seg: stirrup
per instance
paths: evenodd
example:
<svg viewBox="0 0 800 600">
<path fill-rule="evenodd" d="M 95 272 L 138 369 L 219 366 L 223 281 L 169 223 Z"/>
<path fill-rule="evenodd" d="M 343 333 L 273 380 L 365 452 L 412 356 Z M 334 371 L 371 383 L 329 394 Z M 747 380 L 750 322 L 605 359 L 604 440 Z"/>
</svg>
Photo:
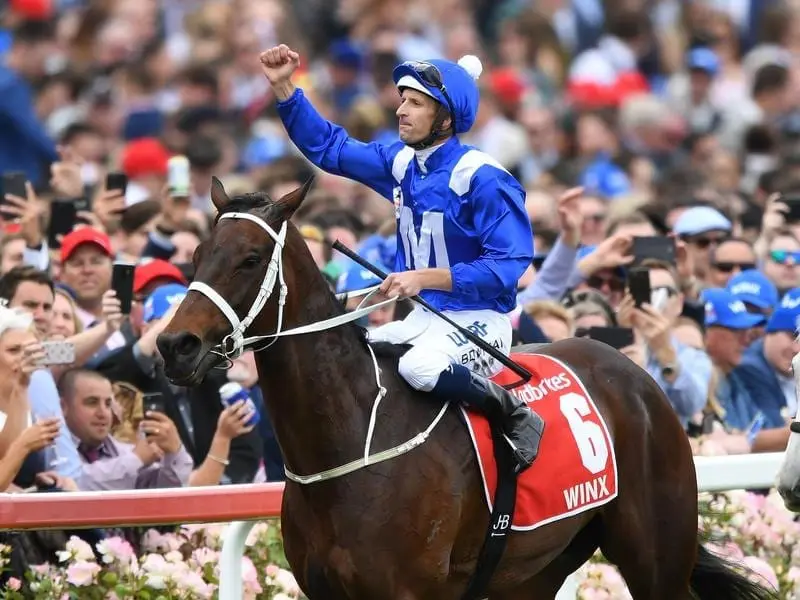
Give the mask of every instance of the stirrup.
<svg viewBox="0 0 800 600">
<path fill-rule="evenodd" d="M 529 461 L 508 436 L 504 433 L 501 435 L 508 445 L 511 451 L 514 465 L 513 466 L 513 471 L 515 475 L 519 475 L 533 465 L 533 461 Z"/>
</svg>

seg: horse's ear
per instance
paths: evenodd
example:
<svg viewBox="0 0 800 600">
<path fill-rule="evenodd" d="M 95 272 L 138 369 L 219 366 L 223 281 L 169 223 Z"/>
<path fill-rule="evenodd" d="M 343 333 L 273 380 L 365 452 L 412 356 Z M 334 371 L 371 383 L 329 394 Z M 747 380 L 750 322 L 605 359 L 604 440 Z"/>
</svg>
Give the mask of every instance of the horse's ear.
<svg viewBox="0 0 800 600">
<path fill-rule="evenodd" d="M 302 186 L 287 194 L 280 199 L 279 203 L 282 207 L 282 215 L 285 220 L 289 220 L 302 203 L 313 184 L 314 180 L 313 174 Z"/>
<path fill-rule="evenodd" d="M 212 175 L 211 194 L 211 199 L 218 212 L 222 212 L 226 206 L 231 202 L 225 190 L 221 181 L 216 177 Z"/>
</svg>

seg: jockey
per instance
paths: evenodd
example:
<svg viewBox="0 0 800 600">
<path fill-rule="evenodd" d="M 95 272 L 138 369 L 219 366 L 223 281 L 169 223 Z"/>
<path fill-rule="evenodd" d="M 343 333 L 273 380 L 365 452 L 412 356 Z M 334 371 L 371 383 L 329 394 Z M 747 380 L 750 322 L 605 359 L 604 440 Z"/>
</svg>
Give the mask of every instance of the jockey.
<svg viewBox="0 0 800 600">
<path fill-rule="evenodd" d="M 508 314 L 515 308 L 516 283 L 533 259 L 533 235 L 524 204 L 525 192 L 518 181 L 489 156 L 458 141 L 457 135 L 469 131 L 474 122 L 480 98 L 476 80 L 482 67 L 476 56 L 463 57 L 458 64 L 449 61 L 405 62 L 395 68 L 393 76 L 402 100 L 398 109 L 400 142 L 390 145 L 360 142 L 350 137 L 344 129 L 322 118 L 290 78 L 299 65 L 299 55 L 283 44 L 261 53 L 262 68 L 277 98 L 278 112 L 291 140 L 311 162 L 327 172 L 359 181 L 394 202 L 397 221 L 397 252 L 393 271 L 380 287 L 388 297 L 410 297 L 418 294 L 453 320 L 508 355 L 513 331 Z M 370 340 L 412 344 L 412 348 L 399 360 L 399 373 L 414 388 L 447 399 L 457 399 L 503 424 L 504 433 L 513 451 L 518 473 L 530 466 L 535 459 L 544 427 L 544 420 L 513 394 L 486 378 L 503 368 L 444 321 L 418 305 L 403 321 L 390 322 L 369 332 Z"/>
</svg>

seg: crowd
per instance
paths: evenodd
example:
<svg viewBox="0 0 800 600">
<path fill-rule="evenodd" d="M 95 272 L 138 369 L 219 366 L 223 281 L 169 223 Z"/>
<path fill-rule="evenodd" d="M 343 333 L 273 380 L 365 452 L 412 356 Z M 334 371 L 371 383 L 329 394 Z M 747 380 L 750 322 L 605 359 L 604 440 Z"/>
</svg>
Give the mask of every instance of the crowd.
<svg viewBox="0 0 800 600">
<path fill-rule="evenodd" d="M 791 371 L 800 307 L 800 7 L 795 1 L 631 0 L 450 0 L 433 3 L 416 0 L 215 0 L 103 0 L 7 0 L 2 3 L 0 87 L 0 172 L 6 185 L 22 172 L 25 188 L 4 189 L 0 213 L 0 489 L 16 492 L 124 489 L 283 480 L 282 464 L 250 352 L 189 390 L 165 379 L 155 342 L 193 277 L 192 255 L 212 226 L 211 175 L 221 178 L 230 194 L 261 190 L 278 199 L 316 174 L 314 189 L 293 218 L 333 291 L 343 293 L 375 285 L 378 280 L 329 248 L 336 238 L 391 272 L 399 245 L 393 205 L 363 185 L 317 171 L 288 140 L 258 57 L 261 50 L 285 42 L 302 56 L 298 83 L 323 116 L 344 126 L 356 141 L 384 144 L 398 141 L 395 112 L 400 102 L 391 71 L 401 61 L 478 55 L 483 64 L 476 124 L 460 139 L 488 153 L 524 185 L 537 256 L 519 282 L 513 321 L 518 343 L 555 341 L 578 335 L 606 339 L 658 381 L 696 447 L 728 454 L 782 450 L 797 406 Z M 135 263 L 132 309 L 124 312 L 111 284 L 114 262 Z M 372 312 L 361 323 L 369 329 L 400 317 L 409 309 L 400 303 Z M 231 380 L 243 386 L 251 401 L 225 407 L 219 389 Z M 634 270 L 647 270 L 649 298 L 635 298 L 629 280 Z M 59 340 L 75 360 L 48 363 L 47 348 Z M 173 185 L 182 162 L 171 157 L 186 157 L 187 189 Z M 650 236 L 669 240 L 659 245 L 639 243 Z"/>
</svg>

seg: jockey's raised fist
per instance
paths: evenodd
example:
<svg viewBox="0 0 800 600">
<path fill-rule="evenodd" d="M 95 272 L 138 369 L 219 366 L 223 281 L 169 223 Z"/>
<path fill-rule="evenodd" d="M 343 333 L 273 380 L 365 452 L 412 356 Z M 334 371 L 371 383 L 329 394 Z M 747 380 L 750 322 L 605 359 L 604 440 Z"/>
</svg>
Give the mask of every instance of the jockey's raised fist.
<svg viewBox="0 0 800 600">
<path fill-rule="evenodd" d="M 262 65 L 262 69 L 267 79 L 273 86 L 288 81 L 300 63 L 300 58 L 298 53 L 290 49 L 287 45 L 281 44 L 265 51 L 260 54 L 260 61 Z"/>
</svg>

